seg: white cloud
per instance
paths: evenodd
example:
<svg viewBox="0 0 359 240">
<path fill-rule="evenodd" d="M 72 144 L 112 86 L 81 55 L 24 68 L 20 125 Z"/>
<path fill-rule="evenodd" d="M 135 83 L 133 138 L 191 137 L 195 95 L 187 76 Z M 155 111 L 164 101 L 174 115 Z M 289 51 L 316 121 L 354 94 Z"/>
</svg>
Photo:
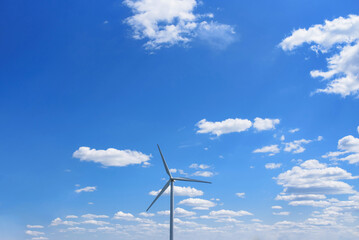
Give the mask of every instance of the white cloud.
<svg viewBox="0 0 359 240">
<path fill-rule="evenodd" d="M 138 215 L 145 217 L 152 217 L 156 215 L 153 213 L 142 212 Z"/>
<path fill-rule="evenodd" d="M 169 210 L 165 210 L 163 211 L 158 211 L 157 214 L 160 215 L 170 215 L 170 211 Z"/>
<path fill-rule="evenodd" d="M 147 155 L 137 151 L 127 150 L 118 150 L 113 148 L 109 148 L 106 150 L 101 150 L 91 149 L 88 147 L 81 147 L 73 153 L 73 158 L 78 158 L 82 161 L 87 161 L 99 163 L 106 167 L 113 166 L 122 167 L 134 164 L 146 164 L 150 159 L 152 155 Z"/>
<path fill-rule="evenodd" d="M 193 163 L 195 164 L 191 164 L 189 167 L 189 168 L 200 169 L 204 170 L 210 168 L 210 166 L 203 164 L 199 164 Z"/>
<path fill-rule="evenodd" d="M 208 200 L 197 198 L 190 198 L 183 200 L 178 203 L 178 204 L 182 205 L 186 205 L 192 207 L 193 209 L 202 210 L 207 210 L 212 207 L 216 206 L 216 203 L 214 203 Z"/>
<path fill-rule="evenodd" d="M 119 211 L 114 215 L 113 219 L 121 220 L 130 221 L 137 221 L 141 220 L 139 218 L 135 218 L 133 214 L 129 213 L 121 212 L 123 211 Z"/>
<path fill-rule="evenodd" d="M 265 146 L 261 148 L 257 149 L 254 150 L 253 153 L 269 153 L 270 156 L 272 156 L 280 152 L 280 150 L 278 146 L 279 145 L 271 145 L 269 146 Z"/>
<path fill-rule="evenodd" d="M 198 122 L 196 125 L 199 129 L 196 133 L 210 133 L 214 135 L 219 136 L 223 134 L 226 134 L 236 132 L 242 132 L 247 130 L 252 126 L 252 122 L 250 120 L 246 119 L 241 119 L 235 118 L 237 119 L 227 119 L 221 122 L 211 122 L 204 119 Z"/>
<path fill-rule="evenodd" d="M 181 208 L 177 207 L 179 208 L 176 208 L 174 213 L 176 217 L 190 217 L 196 215 L 196 213 L 192 211 L 184 210 L 186 209 Z M 168 210 L 164 211 L 158 211 L 157 214 L 162 215 L 170 215 L 170 211 Z"/>
<path fill-rule="evenodd" d="M 282 207 L 280 206 L 272 206 L 272 209 L 282 209 Z"/>
<path fill-rule="evenodd" d="M 42 237 L 33 237 L 30 239 L 35 240 L 46 240 L 49 238 L 45 237 L 41 236 Z"/>
<path fill-rule="evenodd" d="M 203 195 L 203 191 L 199 190 L 195 188 L 190 187 L 186 187 L 174 186 L 174 195 L 179 196 L 185 196 L 192 197 L 201 196 Z M 153 196 L 157 196 L 161 189 L 157 191 L 151 191 L 149 194 Z M 168 188 L 164 193 L 164 194 L 169 195 L 170 193 L 170 188 Z"/>
<path fill-rule="evenodd" d="M 290 129 L 289 131 L 290 133 L 294 133 L 300 131 L 300 129 L 298 128 L 294 128 L 296 129 Z"/>
<path fill-rule="evenodd" d="M 42 232 L 36 231 L 28 230 L 25 232 L 27 235 L 34 236 L 44 235 L 44 233 Z"/>
<path fill-rule="evenodd" d="M 303 200 L 299 201 L 292 201 L 288 204 L 294 206 L 304 206 L 321 207 L 325 207 L 330 206 L 330 203 L 327 201 L 319 200 L 321 201 L 309 200 Z"/>
<path fill-rule="evenodd" d="M 86 220 L 81 223 L 84 224 L 89 224 L 101 226 L 106 225 L 110 224 L 109 223 L 104 221 L 100 221 L 92 219 L 88 220 Z"/>
<path fill-rule="evenodd" d="M 267 163 L 265 166 L 266 169 L 275 169 L 280 168 L 282 164 L 280 163 Z"/>
<path fill-rule="evenodd" d="M 284 143 L 285 145 L 284 151 L 289 152 L 295 153 L 295 154 L 304 152 L 305 150 L 305 148 L 301 145 L 307 144 L 312 142 L 312 140 L 300 139 L 302 140 L 295 140 L 291 142 Z"/>
<path fill-rule="evenodd" d="M 197 171 L 191 175 L 196 176 L 207 177 L 211 177 L 215 174 L 213 172 L 207 171 Z"/>
<path fill-rule="evenodd" d="M 283 216 L 287 216 L 291 213 L 289 212 L 274 212 L 271 214 L 276 215 Z"/>
<path fill-rule="evenodd" d="M 211 46 L 218 49 L 223 49 L 235 41 L 235 32 L 233 27 L 229 25 L 217 23 L 212 21 L 210 22 L 202 21 L 199 25 L 197 30 L 198 38 L 203 41 L 208 43 Z"/>
<path fill-rule="evenodd" d="M 158 49 L 162 47 L 168 47 L 177 44 L 184 44 L 189 42 L 194 38 L 198 37 L 212 45 L 220 48 L 229 44 L 234 41 L 234 30 L 231 26 L 214 22 L 207 23 L 205 20 L 201 22 L 201 18 L 213 18 L 213 14 L 195 14 L 194 10 L 198 7 L 199 3 L 195 0 L 125 0 L 124 4 L 132 9 L 133 16 L 127 18 L 125 22 L 132 27 L 134 39 L 146 39 L 145 49 Z"/>
<path fill-rule="evenodd" d="M 342 138 L 338 141 L 338 146 L 337 146 L 340 151 L 334 152 L 330 152 L 323 156 L 321 157 L 328 158 L 329 158 L 333 160 L 342 161 L 347 161 L 351 164 L 354 164 L 359 163 L 359 138 L 355 138 L 354 136 L 350 135 L 349 135 Z M 347 155 L 343 157 L 338 157 L 343 155 Z"/>
<path fill-rule="evenodd" d="M 79 224 L 78 222 L 68 221 L 64 221 L 60 218 L 57 218 L 53 220 L 50 225 L 52 226 L 65 225 L 71 226 Z"/>
<path fill-rule="evenodd" d="M 291 201 L 298 200 L 313 200 L 326 199 L 326 196 L 323 194 L 292 194 L 288 195 L 279 195 L 274 199 L 279 200 Z"/>
<path fill-rule="evenodd" d="M 337 51 L 340 53 L 336 53 L 327 59 L 328 63 L 328 71 L 315 70 L 310 72 L 312 77 L 321 77 L 328 81 L 326 88 L 317 90 L 316 92 L 332 93 L 339 94 L 343 97 L 350 95 L 357 95 L 359 90 L 359 69 L 358 65 L 359 59 L 359 15 L 350 15 L 346 18 L 340 17 L 330 21 L 326 20 L 324 24 L 318 24 L 306 29 L 299 29 L 293 32 L 292 35 L 286 38 L 280 43 L 280 47 L 286 51 L 290 51 L 305 43 L 311 45 L 311 49 L 317 52 L 327 53 L 331 51 Z"/>
<path fill-rule="evenodd" d="M 79 217 L 75 215 L 69 215 L 64 218 L 69 219 L 76 219 Z"/>
<path fill-rule="evenodd" d="M 282 141 L 286 140 L 285 139 L 285 136 L 283 134 L 280 139 Z"/>
<path fill-rule="evenodd" d="M 351 194 L 355 193 L 351 185 L 339 180 L 349 180 L 356 179 L 359 177 L 354 177 L 345 170 L 338 167 L 329 167 L 325 164 L 323 164 L 316 160 L 307 160 L 298 166 L 294 166 L 292 169 L 280 174 L 276 179 L 278 184 L 284 187 L 283 193 L 275 198 L 279 200 L 288 200 L 290 201 L 296 199 L 296 195 L 299 197 L 305 197 L 310 198 L 311 196 L 317 198 L 323 198 L 323 195 L 334 194 Z M 291 203 L 295 205 L 299 203 Z"/>
<path fill-rule="evenodd" d="M 171 174 L 172 173 L 176 173 L 177 171 L 177 169 L 170 169 Z"/>
<path fill-rule="evenodd" d="M 358 125 L 357 129 L 358 135 L 359 133 L 359 127 Z"/>
<path fill-rule="evenodd" d="M 40 225 L 28 225 L 25 227 L 32 229 L 40 229 L 44 228 L 44 226 Z"/>
<path fill-rule="evenodd" d="M 240 198 L 244 198 L 245 197 L 245 193 L 236 193 L 236 196 Z"/>
<path fill-rule="evenodd" d="M 257 117 L 254 121 L 253 127 L 259 131 L 275 129 L 275 125 L 279 124 L 280 122 L 280 120 L 278 119 L 272 119 L 266 118 L 264 119 Z"/>
<path fill-rule="evenodd" d="M 247 211 L 240 210 L 240 211 L 227 210 L 221 209 L 223 210 L 215 211 L 211 211 L 209 214 L 209 216 L 214 217 L 235 217 L 248 216 L 253 215 L 253 214 Z"/>
<path fill-rule="evenodd" d="M 102 218 L 109 218 L 109 216 L 105 215 L 100 215 L 90 214 L 86 214 L 84 215 L 83 215 L 80 217 L 85 218 L 91 219 Z"/>
<path fill-rule="evenodd" d="M 181 217 L 188 217 L 196 215 L 196 213 L 195 212 L 186 210 L 182 208 L 176 208 L 175 211 L 176 216 Z"/>
<path fill-rule="evenodd" d="M 76 193 L 87 192 L 93 192 L 97 190 L 97 187 L 95 186 L 88 186 L 80 189 L 76 189 L 75 191 Z"/>
</svg>

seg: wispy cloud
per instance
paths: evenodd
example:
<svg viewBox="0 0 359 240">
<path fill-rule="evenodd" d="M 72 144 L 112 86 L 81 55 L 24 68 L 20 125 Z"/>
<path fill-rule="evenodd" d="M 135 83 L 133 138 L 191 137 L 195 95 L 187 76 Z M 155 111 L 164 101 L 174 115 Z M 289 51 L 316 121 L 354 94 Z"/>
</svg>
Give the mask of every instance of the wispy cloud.
<svg viewBox="0 0 359 240">
<path fill-rule="evenodd" d="M 81 147 L 73 153 L 73 158 L 78 158 L 82 161 L 88 161 L 102 164 L 103 166 L 108 167 L 113 166 L 118 167 L 122 167 L 135 164 L 142 164 L 146 165 L 150 159 L 152 155 L 147 155 L 137 151 L 127 150 L 118 150 L 113 148 L 109 148 L 106 150 L 101 150 L 91 149 L 88 147 Z"/>
<path fill-rule="evenodd" d="M 124 4 L 132 10 L 133 15 L 124 20 L 133 29 L 133 39 L 143 39 L 147 42 L 144 45 L 146 49 L 159 49 L 163 47 L 169 47 L 178 44 L 186 44 L 197 38 L 208 43 L 212 46 L 218 48 L 224 48 L 234 41 L 234 28 L 229 25 L 219 23 L 212 20 L 208 22 L 202 19 L 211 19 L 215 16 L 211 13 L 207 14 L 196 14 L 195 10 L 201 5 L 195 0 L 125 0 Z"/>
<path fill-rule="evenodd" d="M 293 31 L 291 35 L 283 40 L 279 46 L 286 51 L 291 51 L 305 43 L 310 45 L 312 50 L 318 53 L 323 53 L 334 52 L 335 54 L 328 58 L 328 71 L 314 70 L 310 72 L 311 76 L 315 78 L 320 77 L 328 82 L 327 86 L 323 89 L 316 90 L 317 93 L 321 92 L 331 94 L 338 94 L 344 97 L 350 95 L 357 95 L 359 90 L 359 70 L 358 66 L 359 58 L 359 15 L 349 15 L 347 18 L 341 17 L 331 20 L 333 21 L 326 20 L 324 24 L 318 24 L 306 29 L 300 29 Z"/>
<path fill-rule="evenodd" d="M 87 192 L 93 192 L 97 190 L 97 187 L 95 186 L 88 186 L 80 189 L 76 189 L 75 191 L 76 193 Z"/>
</svg>

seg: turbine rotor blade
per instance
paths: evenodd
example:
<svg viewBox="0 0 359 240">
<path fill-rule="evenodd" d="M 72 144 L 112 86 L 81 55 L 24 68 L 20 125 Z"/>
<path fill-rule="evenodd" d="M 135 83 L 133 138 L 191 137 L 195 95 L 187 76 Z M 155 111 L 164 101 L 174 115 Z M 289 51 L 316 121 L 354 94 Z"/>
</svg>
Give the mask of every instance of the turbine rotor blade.
<svg viewBox="0 0 359 240">
<path fill-rule="evenodd" d="M 173 178 L 173 180 L 182 181 L 196 182 L 207 183 L 211 184 L 211 182 L 199 180 L 187 178 L 178 177 L 180 178 Z"/>
<path fill-rule="evenodd" d="M 157 144 L 161 157 L 166 171 L 170 178 L 172 178 L 172 176 L 167 165 L 162 153 L 160 148 L 158 144 Z"/>
<path fill-rule="evenodd" d="M 171 178 L 165 185 L 159 193 L 151 204 L 146 211 L 147 212 L 152 206 L 156 201 L 166 190 L 169 186 L 171 181 Z"/>
</svg>

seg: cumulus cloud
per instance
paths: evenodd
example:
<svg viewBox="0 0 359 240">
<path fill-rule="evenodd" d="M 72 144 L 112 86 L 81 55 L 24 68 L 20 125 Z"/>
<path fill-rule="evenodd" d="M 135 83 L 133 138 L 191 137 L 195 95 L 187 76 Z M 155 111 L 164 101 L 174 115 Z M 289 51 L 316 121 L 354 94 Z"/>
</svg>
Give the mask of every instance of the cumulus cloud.
<svg viewBox="0 0 359 240">
<path fill-rule="evenodd" d="M 203 191 L 199 190 L 195 188 L 190 187 L 186 187 L 174 186 L 174 195 L 179 196 L 185 196 L 192 197 L 201 196 L 203 195 Z M 157 196 L 161 190 L 161 189 L 157 191 L 151 191 L 149 194 L 153 196 Z M 170 193 L 170 188 L 168 188 L 164 193 L 164 194 L 169 195 Z"/>
<path fill-rule="evenodd" d="M 191 164 L 189 167 L 189 168 L 200 169 L 204 170 L 210 168 L 210 166 L 203 164 L 199 164 L 193 163 L 195 164 Z"/>
<path fill-rule="evenodd" d="M 355 138 L 354 136 L 350 135 L 349 135 L 342 138 L 338 141 L 338 145 L 337 147 L 339 151 L 334 152 L 330 152 L 325 155 L 321 156 L 325 158 L 330 158 L 331 160 L 340 161 L 346 161 L 350 163 L 351 164 L 355 164 L 359 163 L 359 138 Z"/>
<path fill-rule="evenodd" d="M 247 211 L 241 210 L 239 211 L 227 210 L 221 209 L 223 210 L 215 211 L 211 211 L 209 214 L 209 216 L 216 217 L 234 217 L 249 216 L 253 215 L 253 214 Z"/>
<path fill-rule="evenodd" d="M 186 205 L 192 207 L 193 209 L 202 210 L 207 210 L 212 207 L 216 206 L 216 203 L 212 202 L 208 200 L 197 198 L 189 198 L 184 200 L 183 200 L 178 203 L 181 205 Z"/>
<path fill-rule="evenodd" d="M 191 175 L 196 176 L 207 177 L 211 177 L 215 174 L 213 172 L 207 171 L 197 171 Z"/>
<path fill-rule="evenodd" d="M 175 213 L 174 211 L 176 217 L 190 217 L 196 215 L 196 213 L 192 211 L 184 210 L 186 209 L 180 208 L 179 207 L 175 209 Z M 160 211 L 156 213 L 158 214 L 161 215 L 170 215 L 170 211 L 168 210 L 164 211 Z"/>
<path fill-rule="evenodd" d="M 143 220 L 140 218 L 138 218 L 134 217 L 134 215 L 130 213 L 126 213 L 121 211 L 119 211 L 114 215 L 113 219 L 119 220 L 132 221 L 142 222 Z"/>
<path fill-rule="evenodd" d="M 153 213 L 142 212 L 138 215 L 145 217 L 152 217 L 156 215 Z"/>
<path fill-rule="evenodd" d="M 236 132 L 242 132 L 247 130 L 252 126 L 252 122 L 250 120 L 246 119 L 240 119 L 236 118 L 234 119 L 227 119 L 223 121 L 219 122 L 212 122 L 208 121 L 204 118 L 195 125 L 200 129 L 196 132 L 198 133 L 209 133 L 218 136 L 225 134 Z"/>
<path fill-rule="evenodd" d="M 272 119 L 266 118 L 264 119 L 257 117 L 254 121 L 253 127 L 259 131 L 275 129 L 275 126 L 280 123 L 280 120 L 278 119 Z"/>
<path fill-rule="evenodd" d="M 330 205 L 330 202 L 326 201 L 321 201 L 323 200 L 318 201 L 312 200 L 301 200 L 299 201 L 292 201 L 288 204 L 294 206 L 304 206 L 321 207 L 326 207 Z"/>
<path fill-rule="evenodd" d="M 287 216 L 291 213 L 289 212 L 287 212 L 283 211 L 285 212 L 274 212 L 271 214 L 276 215 L 283 216 Z"/>
<path fill-rule="evenodd" d="M 97 187 L 95 186 L 88 186 L 80 189 L 76 189 L 75 191 L 76 193 L 87 192 L 93 192 L 97 190 Z"/>
<path fill-rule="evenodd" d="M 27 225 L 26 227 L 30 229 L 41 229 L 45 227 L 41 225 L 40 225 Z"/>
<path fill-rule="evenodd" d="M 88 147 L 81 147 L 73 153 L 73 158 L 78 158 L 82 161 L 87 161 L 99 163 L 106 167 L 114 166 L 117 167 L 122 167 L 135 164 L 147 164 L 151 157 L 151 155 L 147 155 L 137 151 L 127 150 L 118 150 L 113 148 L 109 148 L 106 150 L 101 150 L 91 149 Z"/>
<path fill-rule="evenodd" d="M 60 218 L 58 218 L 54 219 L 51 223 L 50 226 L 54 226 L 63 225 L 71 226 L 79 224 L 78 222 L 70 221 L 64 221 Z"/>
<path fill-rule="evenodd" d="M 110 224 L 109 223 L 109 222 L 95 220 L 93 219 L 89 219 L 91 220 L 86 220 L 81 223 L 84 224 L 89 224 L 101 226 Z"/>
<path fill-rule="evenodd" d="M 303 146 L 303 145 L 311 143 L 314 140 L 301 139 L 299 140 L 295 140 L 291 142 L 287 142 L 283 144 L 285 144 L 284 151 L 289 152 L 291 152 L 295 154 L 301 153 L 305 151 L 306 150 Z M 318 136 L 318 141 L 322 140 L 319 137 Z"/>
<path fill-rule="evenodd" d="M 236 193 L 236 196 L 240 198 L 244 198 L 245 197 L 245 193 Z"/>
<path fill-rule="evenodd" d="M 199 128 L 196 133 L 207 133 L 218 136 L 225 134 L 237 132 L 238 133 L 249 130 L 253 126 L 257 131 L 261 131 L 275 129 L 275 126 L 280 123 L 280 119 L 272 119 L 266 118 L 264 119 L 256 117 L 253 124 L 249 119 L 244 119 L 234 118 L 236 119 L 229 118 L 225 120 L 216 122 L 211 122 L 203 119 L 195 125 Z"/>
<path fill-rule="evenodd" d="M 28 230 L 24 232 L 27 233 L 25 234 L 32 236 L 37 236 L 44 235 L 44 232 L 35 231 L 29 230 Z"/>
<path fill-rule="evenodd" d="M 326 196 L 323 194 L 291 194 L 287 195 L 279 195 L 274 199 L 279 200 L 292 201 L 297 200 L 295 201 L 302 200 L 311 200 L 326 199 Z"/>
<path fill-rule="evenodd" d="M 208 22 L 200 19 L 207 18 L 213 18 L 213 14 L 196 14 L 195 10 L 200 4 L 195 0 L 125 0 L 124 4 L 132 10 L 133 14 L 124 21 L 133 28 L 133 39 L 144 39 L 147 41 L 144 46 L 148 49 L 158 49 L 171 46 L 178 44 L 185 44 L 191 41 L 195 38 L 206 41 L 213 46 L 219 48 L 223 48 L 234 41 L 234 30 L 232 26 L 215 22 L 214 21 Z"/>
<path fill-rule="evenodd" d="M 83 215 L 80 217 L 85 218 L 91 219 L 102 218 L 109 218 L 109 216 L 105 215 L 100 215 L 90 214 L 86 214 L 84 215 Z"/>
<path fill-rule="evenodd" d="M 280 206 L 272 206 L 272 209 L 282 209 L 282 207 Z"/>
<path fill-rule="evenodd" d="M 198 38 L 203 41 L 208 43 L 211 46 L 218 49 L 224 49 L 235 41 L 235 31 L 233 27 L 232 26 L 211 21 L 211 22 L 204 21 L 199 24 L 197 31 L 198 37 Z"/>
<path fill-rule="evenodd" d="M 306 43 L 311 46 L 311 49 L 317 52 L 325 53 L 334 52 L 332 56 L 327 59 L 328 63 L 328 71 L 314 70 L 310 73 L 313 78 L 320 77 L 328 81 L 327 86 L 323 89 L 318 89 L 316 92 L 339 94 L 343 97 L 350 95 L 357 95 L 359 90 L 359 68 L 357 63 L 359 62 L 359 15 L 349 15 L 347 18 L 341 17 L 331 20 L 333 21 L 326 20 L 324 24 L 318 24 L 306 29 L 299 29 L 292 32 L 291 36 L 287 37 L 280 43 L 280 47 L 286 51 L 290 51 Z"/>
<path fill-rule="evenodd" d="M 295 129 L 290 129 L 289 131 L 290 133 L 294 133 L 300 131 L 300 129 L 298 128 L 293 128 Z"/>
<path fill-rule="evenodd" d="M 275 169 L 280 168 L 282 164 L 280 163 L 267 163 L 265 166 L 266 169 Z"/>
<path fill-rule="evenodd" d="M 325 195 L 342 194 L 354 194 L 355 192 L 349 184 L 339 180 L 349 180 L 356 179 L 359 177 L 354 177 L 348 172 L 338 167 L 329 167 L 325 164 L 321 163 L 317 160 L 307 160 L 298 166 L 294 166 L 292 169 L 278 175 L 276 179 L 278 184 L 284 187 L 283 193 L 277 196 L 276 200 L 283 200 L 292 201 L 290 205 L 302 205 L 326 204 L 323 202 L 316 202 L 312 199 L 320 199 L 325 198 Z"/>
<path fill-rule="evenodd" d="M 265 146 L 261 148 L 257 149 L 254 150 L 253 153 L 269 153 L 269 156 L 272 156 L 280 152 L 280 150 L 278 146 L 279 145 L 271 145 L 269 146 Z"/>
</svg>

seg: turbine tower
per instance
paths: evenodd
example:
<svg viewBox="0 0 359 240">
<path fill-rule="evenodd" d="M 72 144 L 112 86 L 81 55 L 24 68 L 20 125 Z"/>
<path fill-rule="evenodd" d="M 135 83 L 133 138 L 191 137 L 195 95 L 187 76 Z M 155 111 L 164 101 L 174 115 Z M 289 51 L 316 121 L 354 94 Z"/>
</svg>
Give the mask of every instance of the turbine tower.
<svg viewBox="0 0 359 240">
<path fill-rule="evenodd" d="M 160 153 L 164 166 L 165 169 L 169 177 L 169 179 L 165 185 L 159 193 L 151 204 L 146 211 L 147 212 L 161 195 L 165 192 L 168 187 L 171 186 L 170 191 L 170 240 L 173 240 L 173 235 L 174 215 L 174 182 L 177 181 L 199 182 L 204 183 L 212 183 L 210 182 L 204 181 L 187 178 L 177 177 L 172 177 L 172 176 L 167 165 L 160 148 L 158 144 L 157 145 L 158 149 Z"/>
</svg>

